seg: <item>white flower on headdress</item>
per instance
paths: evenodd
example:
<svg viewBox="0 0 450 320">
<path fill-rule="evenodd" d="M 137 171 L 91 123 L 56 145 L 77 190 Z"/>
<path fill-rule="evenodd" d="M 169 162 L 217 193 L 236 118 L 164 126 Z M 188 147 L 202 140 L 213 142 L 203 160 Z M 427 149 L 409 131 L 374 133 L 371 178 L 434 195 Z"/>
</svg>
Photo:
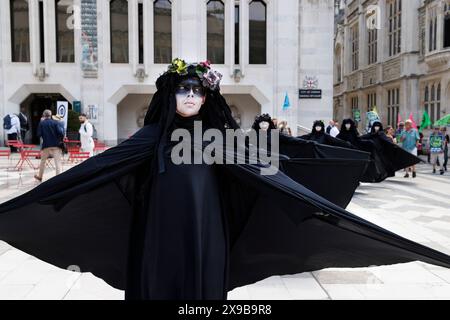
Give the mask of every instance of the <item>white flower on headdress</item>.
<svg viewBox="0 0 450 320">
<path fill-rule="evenodd" d="M 203 78 L 202 81 L 203 86 L 210 88 L 211 90 L 215 90 L 219 88 L 221 79 L 222 79 L 223 75 L 219 72 L 215 70 L 210 69 L 209 68 L 207 72 L 203 74 Z"/>
</svg>

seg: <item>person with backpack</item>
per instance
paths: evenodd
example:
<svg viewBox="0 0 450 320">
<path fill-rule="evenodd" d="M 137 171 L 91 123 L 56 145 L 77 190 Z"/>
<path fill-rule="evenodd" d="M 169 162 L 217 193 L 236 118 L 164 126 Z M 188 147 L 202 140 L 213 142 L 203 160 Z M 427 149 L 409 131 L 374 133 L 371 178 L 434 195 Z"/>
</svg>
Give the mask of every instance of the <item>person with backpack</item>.
<svg viewBox="0 0 450 320">
<path fill-rule="evenodd" d="M 29 123 L 28 118 L 25 113 L 26 111 L 26 109 L 22 107 L 20 112 L 18 116 L 19 117 L 20 125 L 20 133 L 22 142 L 24 142 L 25 144 L 26 133 L 29 131 L 30 127 Z"/>
<path fill-rule="evenodd" d="M 20 140 L 21 138 L 20 134 L 21 132 L 21 128 L 20 121 L 19 117 L 15 114 L 8 114 L 4 117 L 3 122 L 3 127 L 7 136 L 7 140 Z M 10 146 L 11 152 L 17 152 L 18 150 L 15 146 Z"/>
<path fill-rule="evenodd" d="M 94 148 L 95 146 L 93 138 L 94 133 L 94 129 L 93 125 L 89 122 L 86 114 L 82 114 L 79 116 L 79 120 L 81 124 L 79 131 L 80 137 L 81 147 L 81 151 L 84 152 L 89 152 L 91 158 L 94 154 Z"/>
</svg>

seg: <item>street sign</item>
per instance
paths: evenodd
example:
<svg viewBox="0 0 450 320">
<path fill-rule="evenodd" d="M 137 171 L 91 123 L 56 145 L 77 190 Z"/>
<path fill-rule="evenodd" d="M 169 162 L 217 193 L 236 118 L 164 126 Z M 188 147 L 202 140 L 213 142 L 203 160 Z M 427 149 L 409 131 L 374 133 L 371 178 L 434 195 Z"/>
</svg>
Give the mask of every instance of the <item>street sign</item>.
<svg viewBox="0 0 450 320">
<path fill-rule="evenodd" d="M 78 112 L 76 113 L 81 113 L 81 101 L 73 101 L 73 111 Z"/>
<path fill-rule="evenodd" d="M 322 97 L 322 90 L 320 89 L 300 89 L 299 92 L 299 99 L 321 99 Z"/>
</svg>

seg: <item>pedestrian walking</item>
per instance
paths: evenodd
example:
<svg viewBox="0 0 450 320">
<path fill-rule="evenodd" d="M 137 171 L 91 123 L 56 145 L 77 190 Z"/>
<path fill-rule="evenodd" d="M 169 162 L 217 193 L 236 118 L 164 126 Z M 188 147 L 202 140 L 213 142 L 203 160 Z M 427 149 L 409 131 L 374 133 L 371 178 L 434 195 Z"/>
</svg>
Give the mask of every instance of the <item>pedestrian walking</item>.
<svg viewBox="0 0 450 320">
<path fill-rule="evenodd" d="M 19 117 L 20 125 L 20 129 L 21 139 L 23 143 L 25 143 L 26 135 L 30 128 L 30 127 L 27 115 L 26 114 L 26 110 L 23 106 L 18 116 Z"/>
<path fill-rule="evenodd" d="M 431 162 L 433 166 L 433 173 L 436 173 L 436 166 L 440 167 L 440 174 L 443 175 L 444 173 L 444 157 L 445 141 L 445 137 L 440 130 L 440 126 L 434 126 L 434 130 L 431 134 L 429 138 L 429 150 Z"/>
<path fill-rule="evenodd" d="M 412 127 L 412 121 L 408 119 L 405 123 L 405 129 L 400 136 L 400 140 L 402 144 L 403 149 L 416 156 L 418 155 L 418 146 L 420 139 L 420 137 L 417 130 Z M 409 178 L 409 174 L 412 170 L 412 178 L 416 178 L 417 175 L 415 166 L 411 166 L 413 167 L 406 168 L 405 178 Z"/>
<path fill-rule="evenodd" d="M 37 135 L 42 138 L 42 143 L 41 160 L 38 174 L 34 176 L 38 181 L 42 181 L 44 172 L 46 165 L 47 160 L 50 156 L 54 159 L 56 171 L 57 175 L 61 173 L 61 169 L 62 165 L 61 161 L 62 157 L 62 149 L 64 134 L 64 130 L 62 126 L 56 121 L 52 119 L 52 112 L 49 110 L 45 110 L 43 113 L 43 119 L 39 124 L 37 130 Z"/>
<path fill-rule="evenodd" d="M 94 130 L 93 125 L 89 122 L 86 114 L 82 114 L 79 116 L 79 120 L 81 124 L 79 131 L 80 137 L 81 147 L 81 151 L 84 152 L 89 152 L 91 158 L 93 156 L 95 144 L 94 143 L 93 136 Z"/>
<path fill-rule="evenodd" d="M 21 140 L 21 132 L 20 121 L 19 117 L 15 114 L 10 113 L 6 115 L 3 120 L 3 125 L 5 132 L 7 136 L 7 140 Z M 12 152 L 17 152 L 18 150 L 15 146 L 10 146 L 11 153 Z"/>
</svg>

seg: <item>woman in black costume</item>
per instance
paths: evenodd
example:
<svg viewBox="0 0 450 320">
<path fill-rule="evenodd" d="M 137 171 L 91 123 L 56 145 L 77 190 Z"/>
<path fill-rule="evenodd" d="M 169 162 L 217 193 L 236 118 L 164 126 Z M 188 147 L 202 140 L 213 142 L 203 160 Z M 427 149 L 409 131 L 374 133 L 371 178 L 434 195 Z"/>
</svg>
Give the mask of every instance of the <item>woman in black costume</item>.
<svg viewBox="0 0 450 320">
<path fill-rule="evenodd" d="M 300 137 L 306 140 L 314 141 L 321 144 L 340 147 L 345 148 L 355 148 L 349 142 L 338 139 L 326 133 L 325 128 L 324 121 L 318 120 L 314 122 L 311 133 Z"/>
<path fill-rule="evenodd" d="M 220 75 L 204 63 L 187 66 L 182 60 L 175 60 L 167 72 L 157 80 L 157 89 L 146 117 L 145 126 L 128 140 L 42 184 L 23 195 L 0 205 L 0 238 L 17 248 L 64 269 L 77 264 L 82 272 L 91 272 L 117 288 L 126 289 L 126 299 L 226 299 L 226 293 L 234 288 L 256 282 L 273 275 L 292 274 L 332 267 L 359 267 L 400 263 L 418 260 L 450 268 L 450 257 L 444 254 L 398 236 L 350 213 L 310 191 L 281 172 L 270 175 L 261 175 L 262 170 L 267 167 L 260 164 L 192 165 L 188 163 L 176 164 L 168 156 L 175 148 L 170 135 L 177 129 L 196 131 L 195 120 L 201 120 L 204 129 L 213 128 L 222 131 L 228 128 L 237 128 L 228 106 L 219 91 Z M 198 149 L 196 145 L 191 149 L 195 156 Z M 227 150 L 224 157 L 235 157 Z M 200 104 L 200 112 L 194 112 Z"/>
</svg>

